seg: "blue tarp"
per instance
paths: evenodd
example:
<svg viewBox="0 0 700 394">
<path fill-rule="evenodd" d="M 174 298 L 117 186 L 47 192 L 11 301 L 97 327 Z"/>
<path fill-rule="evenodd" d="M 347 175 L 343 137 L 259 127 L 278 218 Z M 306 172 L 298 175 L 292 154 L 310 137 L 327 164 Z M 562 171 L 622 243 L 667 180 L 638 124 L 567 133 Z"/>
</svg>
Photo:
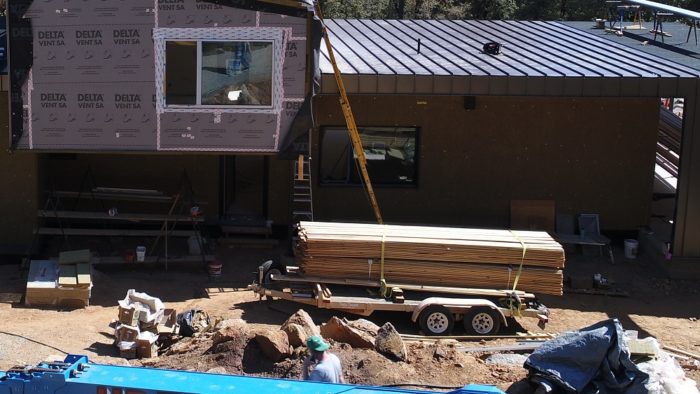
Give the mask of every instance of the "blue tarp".
<svg viewBox="0 0 700 394">
<path fill-rule="evenodd" d="M 627 394 L 648 393 L 643 384 L 649 379 L 647 374 L 640 371 L 630 359 L 628 349 L 622 340 L 623 330 L 618 319 L 609 319 L 577 331 L 565 333 L 552 340 L 545 343 L 529 356 L 524 365 L 528 370 L 532 381 L 545 381 L 568 392 L 584 394 Z"/>
</svg>

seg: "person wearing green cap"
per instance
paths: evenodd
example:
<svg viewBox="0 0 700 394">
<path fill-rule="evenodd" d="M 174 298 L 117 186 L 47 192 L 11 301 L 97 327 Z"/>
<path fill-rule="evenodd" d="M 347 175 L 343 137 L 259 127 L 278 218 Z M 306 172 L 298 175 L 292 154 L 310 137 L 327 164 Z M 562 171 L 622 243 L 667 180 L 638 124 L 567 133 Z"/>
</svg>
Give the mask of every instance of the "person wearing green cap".
<svg viewBox="0 0 700 394">
<path fill-rule="evenodd" d="M 304 360 L 303 369 L 303 380 L 318 381 L 332 383 L 345 383 L 342 372 L 341 363 L 337 356 L 327 351 L 331 346 L 319 336 L 312 336 L 307 339 L 306 343 L 310 353 L 308 357 Z"/>
</svg>

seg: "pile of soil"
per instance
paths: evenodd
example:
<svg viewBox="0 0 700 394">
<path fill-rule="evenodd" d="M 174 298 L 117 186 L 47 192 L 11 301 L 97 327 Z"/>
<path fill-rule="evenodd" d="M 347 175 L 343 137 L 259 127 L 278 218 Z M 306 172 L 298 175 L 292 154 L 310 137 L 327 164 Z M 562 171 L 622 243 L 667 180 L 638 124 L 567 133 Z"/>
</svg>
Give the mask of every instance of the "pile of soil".
<svg viewBox="0 0 700 394">
<path fill-rule="evenodd" d="M 356 349 L 347 344 L 329 340 L 331 347 L 330 351 L 340 358 L 347 383 L 374 386 L 382 385 L 435 386 L 447 388 L 456 388 L 472 383 L 496 384 L 504 390 L 512 383 L 525 377 L 526 371 L 520 366 L 501 366 L 487 365 L 482 361 L 482 357 L 459 351 L 455 342 L 439 341 L 435 343 L 411 342 L 407 344 L 407 362 L 394 361 L 372 349 Z M 225 342 L 214 344 L 211 332 L 198 337 L 182 339 L 172 346 L 170 350 L 160 357 L 146 360 L 136 360 L 131 363 L 150 367 L 207 372 L 214 372 L 254 376 L 296 379 L 301 377 L 303 361 L 307 351 L 301 347 L 294 350 L 291 357 L 277 362 L 270 361 L 263 353 L 256 341 L 251 339 L 252 335 L 242 335 Z"/>
</svg>

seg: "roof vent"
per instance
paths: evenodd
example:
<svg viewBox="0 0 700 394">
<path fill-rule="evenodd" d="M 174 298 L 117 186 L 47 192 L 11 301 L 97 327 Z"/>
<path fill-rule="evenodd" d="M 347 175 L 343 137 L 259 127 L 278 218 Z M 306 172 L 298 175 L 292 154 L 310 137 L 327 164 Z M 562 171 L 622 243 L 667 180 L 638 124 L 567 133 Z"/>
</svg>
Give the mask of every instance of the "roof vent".
<svg viewBox="0 0 700 394">
<path fill-rule="evenodd" d="M 496 42 L 488 42 L 483 45 L 483 52 L 492 55 L 498 55 L 500 52 L 501 44 Z"/>
</svg>

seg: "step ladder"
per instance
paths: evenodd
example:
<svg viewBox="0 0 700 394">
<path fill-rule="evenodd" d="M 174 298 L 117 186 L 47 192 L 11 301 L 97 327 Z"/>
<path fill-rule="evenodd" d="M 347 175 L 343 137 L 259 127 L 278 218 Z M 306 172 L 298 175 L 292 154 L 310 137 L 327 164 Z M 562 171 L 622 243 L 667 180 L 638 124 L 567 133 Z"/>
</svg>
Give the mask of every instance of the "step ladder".
<svg viewBox="0 0 700 394">
<path fill-rule="evenodd" d="M 293 223 L 297 223 L 300 221 L 314 221 L 313 208 L 311 169 L 311 156 L 307 154 L 300 154 L 293 165 L 292 196 L 291 206 Z"/>
</svg>

